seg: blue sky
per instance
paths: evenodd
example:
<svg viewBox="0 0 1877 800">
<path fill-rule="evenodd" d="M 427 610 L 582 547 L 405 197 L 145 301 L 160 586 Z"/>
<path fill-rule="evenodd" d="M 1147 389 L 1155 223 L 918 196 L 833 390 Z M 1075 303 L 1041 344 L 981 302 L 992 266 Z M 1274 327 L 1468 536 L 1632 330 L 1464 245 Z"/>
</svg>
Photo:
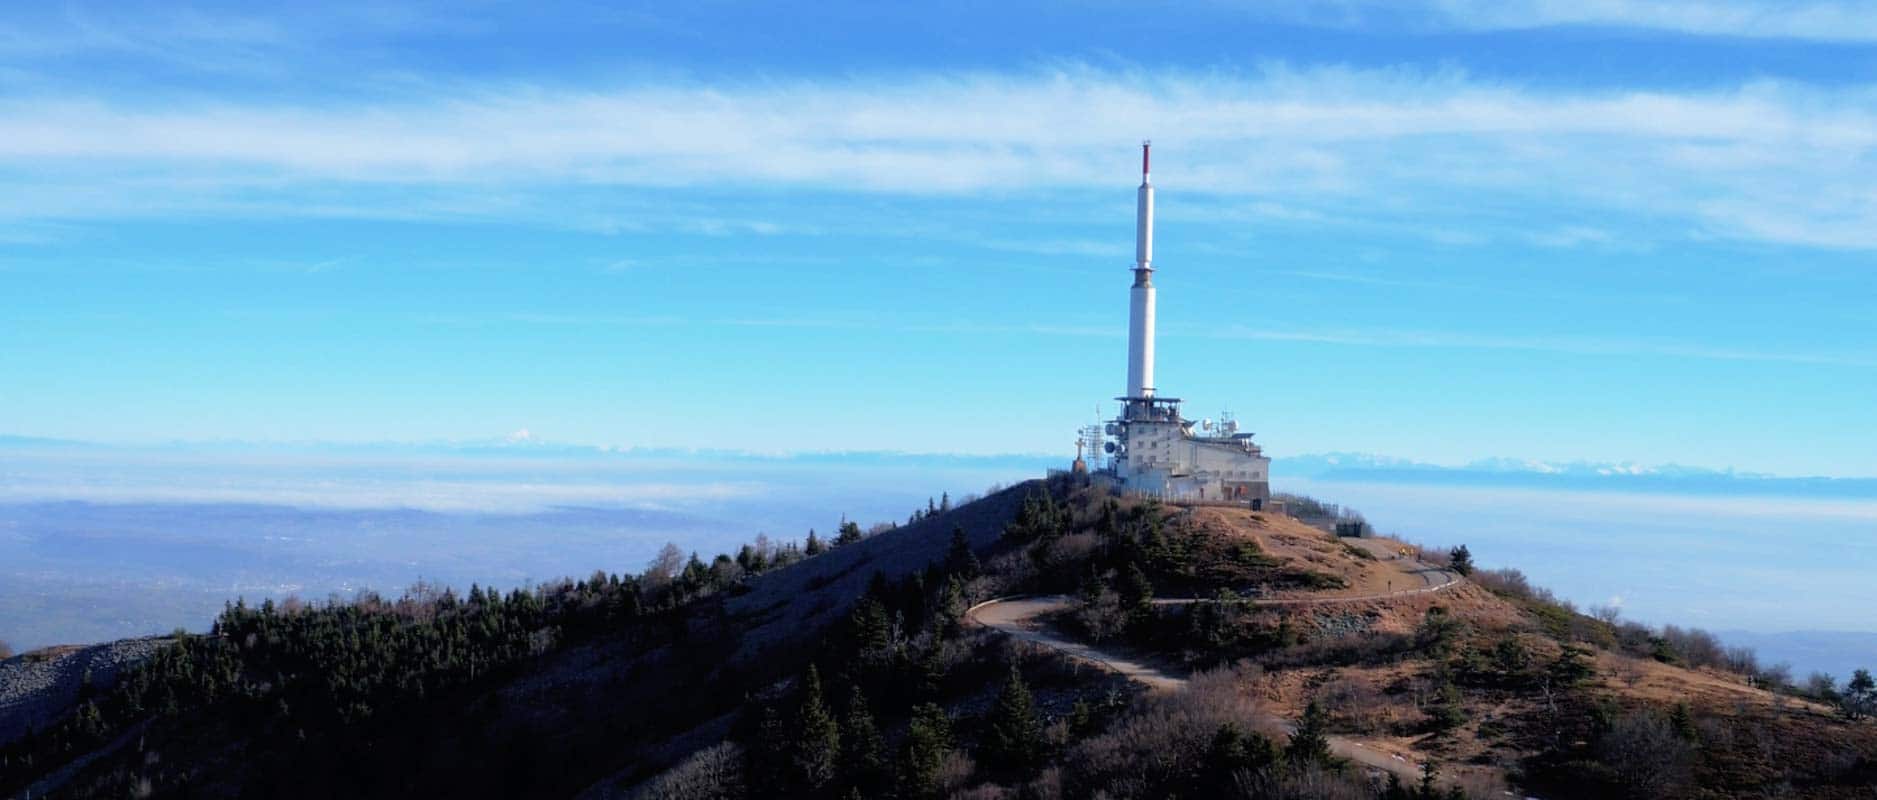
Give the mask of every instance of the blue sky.
<svg viewBox="0 0 1877 800">
<path fill-rule="evenodd" d="M 1877 15 L 1867 3 L 1354 1 L 1334 3 L 1210 3 L 1174 10 L 1115 4 L 805 4 L 339 5 L 270 15 L 247 4 L 16 4 L 0 21 L 0 433 L 106 441 L 429 441 L 531 436 L 595 445 L 990 453 L 1067 451 L 1075 429 L 1121 389 L 1137 141 L 1155 139 L 1161 334 L 1158 382 L 1199 417 L 1229 407 L 1277 454 L 1354 450 L 1449 464 L 1487 457 L 1678 463 L 1794 475 L 1877 475 Z"/>
</svg>

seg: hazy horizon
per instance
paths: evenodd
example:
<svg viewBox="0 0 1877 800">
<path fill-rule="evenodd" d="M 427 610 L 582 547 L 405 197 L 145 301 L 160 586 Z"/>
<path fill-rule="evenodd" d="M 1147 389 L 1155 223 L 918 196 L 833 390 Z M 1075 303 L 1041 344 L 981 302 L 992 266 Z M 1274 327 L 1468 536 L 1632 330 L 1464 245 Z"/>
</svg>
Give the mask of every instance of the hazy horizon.
<svg viewBox="0 0 1877 800">
<path fill-rule="evenodd" d="M 799 542 L 811 527 L 827 535 L 844 516 L 863 523 L 898 522 L 944 492 L 956 500 L 1033 477 L 1062 460 L 877 454 L 805 458 L 613 453 L 581 449 L 520 451 L 499 447 L 322 455 L 244 447 L 231 452 L 167 451 L 145 462 L 108 447 L 79 453 L 0 447 L 9 464 L 0 474 L 0 613 L 0 637 L 21 646 L 69 643 L 203 626 L 225 600 L 399 591 L 419 579 L 465 588 L 472 582 L 505 587 L 593 572 L 636 572 L 668 540 L 708 558 L 761 535 Z M 1859 564 L 1877 562 L 1877 496 L 1837 498 L 1591 491 L 1542 482 L 1557 476 L 1529 472 L 1530 485 L 1496 486 L 1387 482 L 1390 473 L 1289 473 L 1278 459 L 1273 489 L 1308 494 L 1359 509 L 1383 532 L 1441 547 L 1467 543 L 1484 567 L 1511 566 L 1583 607 L 1614 604 L 1637 620 L 1765 634 L 1805 631 L 1877 632 L 1864 610 L 1877 602 Z M 1720 476 L 1715 492 L 1754 479 Z M 1604 486 L 1641 479 L 1619 474 Z"/>
</svg>

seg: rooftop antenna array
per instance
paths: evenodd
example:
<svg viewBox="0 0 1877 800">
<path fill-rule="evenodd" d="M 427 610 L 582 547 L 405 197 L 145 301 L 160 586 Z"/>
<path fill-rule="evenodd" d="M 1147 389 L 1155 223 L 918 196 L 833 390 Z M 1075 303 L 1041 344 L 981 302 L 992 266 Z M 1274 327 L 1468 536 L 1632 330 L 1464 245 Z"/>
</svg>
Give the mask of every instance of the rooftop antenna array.
<svg viewBox="0 0 1877 800">
<path fill-rule="evenodd" d="M 1103 424 L 1099 421 L 1101 417 L 1100 407 L 1096 407 L 1096 414 L 1097 422 L 1083 427 L 1079 430 L 1078 447 L 1085 456 L 1092 471 L 1106 465 L 1103 460 L 1105 453 L 1103 446 L 1106 440 Z"/>
</svg>

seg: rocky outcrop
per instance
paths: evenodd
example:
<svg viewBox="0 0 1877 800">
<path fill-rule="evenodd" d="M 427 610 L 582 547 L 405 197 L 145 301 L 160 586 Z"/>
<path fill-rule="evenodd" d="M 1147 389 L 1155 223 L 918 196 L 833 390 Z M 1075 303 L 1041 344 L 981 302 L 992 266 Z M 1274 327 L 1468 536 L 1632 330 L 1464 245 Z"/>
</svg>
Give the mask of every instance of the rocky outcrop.
<svg viewBox="0 0 1877 800">
<path fill-rule="evenodd" d="M 166 637 L 121 640 L 97 645 L 45 648 L 0 661 L 0 744 L 12 742 L 30 730 L 42 728 L 68 711 L 78 703 L 88 675 L 93 689 L 100 690 L 110 687 L 125 668 L 141 661 L 172 641 Z"/>
</svg>

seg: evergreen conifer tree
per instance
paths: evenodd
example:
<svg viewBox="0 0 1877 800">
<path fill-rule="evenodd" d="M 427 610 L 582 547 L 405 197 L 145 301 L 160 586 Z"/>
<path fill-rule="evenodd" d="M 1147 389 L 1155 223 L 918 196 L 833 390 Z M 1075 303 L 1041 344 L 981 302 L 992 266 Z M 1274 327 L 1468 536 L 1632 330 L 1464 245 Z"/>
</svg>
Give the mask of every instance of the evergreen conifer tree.
<svg viewBox="0 0 1877 800">
<path fill-rule="evenodd" d="M 1439 690 L 1436 700 L 1428 709 L 1431 724 L 1438 731 L 1449 731 L 1465 723 L 1467 715 L 1463 705 L 1463 700 L 1459 687 L 1449 679 Z"/>
<path fill-rule="evenodd" d="M 751 785 L 776 787 L 787 786 L 789 776 L 790 740 L 789 729 L 773 706 L 764 706 L 752 743 L 746 752 L 747 771 Z"/>
<path fill-rule="evenodd" d="M 1676 735 L 1686 741 L 1693 742 L 1698 739 L 1698 732 L 1695 726 L 1691 708 L 1686 701 L 1679 701 L 1671 708 L 1670 723 Z"/>
<path fill-rule="evenodd" d="M 937 797 L 940 792 L 939 771 L 952 745 L 950 718 L 941 707 L 933 703 L 925 703 L 914 707 L 908 729 L 900 779 L 902 797 L 920 799 Z"/>
<path fill-rule="evenodd" d="M 955 527 L 946 559 L 946 571 L 966 581 L 975 578 L 981 573 L 981 565 L 976 555 L 971 548 L 963 527 Z"/>
<path fill-rule="evenodd" d="M 990 717 L 990 729 L 985 738 L 987 752 L 995 763 L 1011 769 L 1024 769 L 1034 764 L 1041 755 L 1043 744 L 1042 724 L 1035 709 L 1033 698 L 1024 682 L 1017 666 L 1012 664 L 1005 684 L 994 704 Z"/>
<path fill-rule="evenodd" d="M 827 549 L 826 545 L 819 539 L 816 531 L 811 528 L 808 534 L 804 548 L 804 553 L 808 556 L 812 556 L 819 555 Z"/>
<path fill-rule="evenodd" d="M 877 599 L 869 596 L 856 603 L 849 616 L 848 625 L 854 651 L 853 655 L 856 663 L 868 667 L 876 667 L 884 665 L 891 655 L 891 624 L 884 605 Z"/>
<path fill-rule="evenodd" d="M 1254 733 L 1248 734 L 1240 730 L 1237 725 L 1227 722 L 1219 726 L 1211 740 L 1193 797 L 1228 797 L 1237 795 L 1238 773 L 1264 768 L 1275 761 L 1275 753 L 1269 740 Z"/>
<path fill-rule="evenodd" d="M 1867 669 L 1854 670 L 1853 676 L 1846 684 L 1840 701 L 1846 716 L 1854 720 L 1877 713 L 1877 681 Z"/>
<path fill-rule="evenodd" d="M 1438 796 L 1437 784 L 1439 767 L 1436 759 L 1429 757 L 1422 762 L 1422 770 L 1418 788 L 1418 797 L 1427 800 L 1437 800 Z"/>
<path fill-rule="evenodd" d="M 1327 737 L 1327 714 L 1314 699 L 1309 704 L 1290 737 L 1285 754 L 1291 762 L 1301 764 L 1328 764 L 1332 760 Z"/>
<path fill-rule="evenodd" d="M 1130 563 L 1122 574 L 1117 588 L 1128 614 L 1139 614 L 1151 611 L 1151 603 L 1153 595 L 1153 587 L 1146 574 L 1137 563 Z"/>
<path fill-rule="evenodd" d="M 1470 552 L 1466 545 L 1462 544 L 1452 550 L 1450 554 L 1451 560 L 1450 564 L 1453 570 L 1463 576 L 1468 576 L 1472 574 L 1474 566 Z"/>
<path fill-rule="evenodd" d="M 1084 700 L 1078 699 L 1072 707 L 1068 721 L 1069 731 L 1072 737 L 1080 738 L 1092 732 L 1094 728 L 1093 708 Z"/>
<path fill-rule="evenodd" d="M 962 581 L 957 577 L 950 577 L 947 581 L 941 600 L 938 618 L 934 620 L 936 631 L 942 636 L 948 637 L 956 634 L 965 613 L 968 609 Z"/>
<path fill-rule="evenodd" d="M 839 729 L 824 699 L 818 668 L 811 665 L 804 679 L 804 696 L 793 727 L 791 742 L 791 771 L 794 784 L 808 793 L 818 794 L 830 788 L 836 779 L 840 746 Z"/>
<path fill-rule="evenodd" d="M 857 684 L 851 688 L 846 714 L 842 719 L 841 742 L 841 773 L 851 789 L 867 797 L 877 796 L 886 790 L 887 767 L 885 745 L 875 723 L 864 694 Z"/>
</svg>

